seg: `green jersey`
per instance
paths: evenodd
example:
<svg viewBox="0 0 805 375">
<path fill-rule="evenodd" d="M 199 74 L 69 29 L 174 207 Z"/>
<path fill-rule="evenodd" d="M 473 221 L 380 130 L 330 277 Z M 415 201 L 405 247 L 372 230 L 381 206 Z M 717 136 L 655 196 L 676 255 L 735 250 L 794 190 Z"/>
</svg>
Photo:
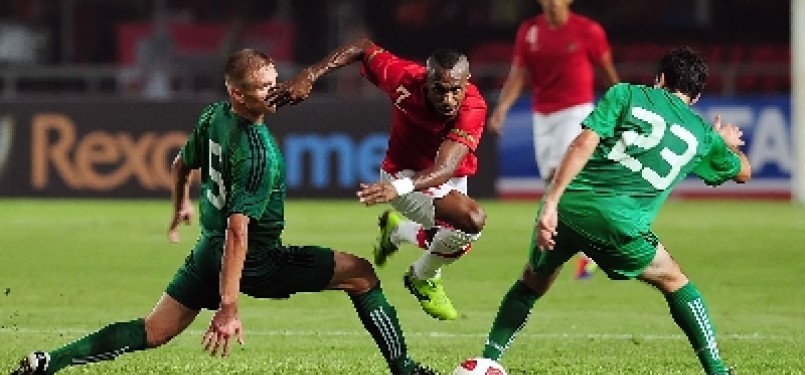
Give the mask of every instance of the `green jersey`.
<svg viewBox="0 0 805 375">
<path fill-rule="evenodd" d="M 284 226 L 285 174 L 285 163 L 279 148 L 264 123 L 255 124 L 234 113 L 229 102 L 217 102 L 204 109 L 195 127 L 181 151 L 182 160 L 187 167 L 201 169 L 200 206 L 200 221 L 203 236 L 224 236 L 229 215 L 239 213 L 249 217 L 249 242 L 277 242 Z"/>
<path fill-rule="evenodd" d="M 295 293 L 320 291 L 327 288 L 335 272 L 335 257 L 332 249 L 316 246 L 285 246 L 280 239 L 284 226 L 284 202 L 286 197 L 285 174 L 285 161 L 277 145 L 264 123 L 253 123 L 234 113 L 228 101 L 209 105 L 202 113 L 197 124 L 179 154 L 187 167 L 201 169 L 200 209 L 201 235 L 192 250 L 167 287 L 166 292 L 181 304 L 191 309 L 217 309 L 220 304 L 219 280 L 225 243 L 228 217 L 237 213 L 250 217 L 248 232 L 248 248 L 240 280 L 240 291 L 255 298 L 288 298 Z"/>
<path fill-rule="evenodd" d="M 570 183 L 560 203 L 560 218 L 573 227 L 596 239 L 611 243 L 622 239 L 617 232 L 624 230 L 626 235 L 635 235 L 647 231 L 673 187 L 692 172 L 709 185 L 718 185 L 736 176 L 741 168 L 740 158 L 731 151 L 712 126 L 691 110 L 690 106 L 678 97 L 663 89 L 622 83 L 615 85 L 608 90 L 582 125 L 600 135 L 600 143 L 582 170 Z"/>
</svg>

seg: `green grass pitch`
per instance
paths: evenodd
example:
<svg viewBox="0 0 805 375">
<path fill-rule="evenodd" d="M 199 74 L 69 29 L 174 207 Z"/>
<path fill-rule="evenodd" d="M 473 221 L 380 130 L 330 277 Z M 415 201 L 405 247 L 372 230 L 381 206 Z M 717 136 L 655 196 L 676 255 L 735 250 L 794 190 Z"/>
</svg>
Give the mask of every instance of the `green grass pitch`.
<svg viewBox="0 0 805 375">
<path fill-rule="evenodd" d="M 147 314 L 193 243 L 198 232 L 197 223 L 183 229 L 183 243 L 169 246 L 164 236 L 170 213 L 169 201 L 57 200 L 1 199 L 0 208 L 0 373 L 7 373 L 22 354 L 34 349 L 51 349 L 113 321 L 126 320 Z M 704 294 L 718 330 L 722 356 L 743 375 L 805 374 L 805 208 L 781 201 L 670 201 L 660 214 L 654 230 Z M 566 267 L 552 291 L 537 303 L 527 327 L 501 362 L 511 374 L 702 374 L 684 336 L 672 322 L 662 296 L 639 282 L 614 282 L 597 273 L 588 281 L 572 281 L 571 267 Z M 211 315 L 204 311 L 190 329 L 160 349 L 125 355 L 117 360 L 64 370 L 63 374 L 387 374 L 386 366 L 368 334 L 364 332 L 347 298 L 339 292 L 298 295 L 286 301 L 242 299 L 241 316 L 244 323 L 246 343 L 225 360 L 210 358 L 201 351 L 200 339 Z M 438 322 L 426 316 L 401 284 L 401 275 L 419 251 L 407 245 L 379 273 L 389 299 L 396 305 L 412 356 L 448 374 L 461 359 L 479 354 L 500 299 L 522 268 L 536 204 L 529 201 L 483 201 L 489 215 L 486 231 L 468 256 L 444 270 L 445 286 L 463 317 L 455 322 Z M 376 233 L 376 216 L 384 207 L 365 208 L 356 202 L 332 200 L 291 200 L 287 206 L 286 244 L 322 244 L 369 258 Z"/>
</svg>

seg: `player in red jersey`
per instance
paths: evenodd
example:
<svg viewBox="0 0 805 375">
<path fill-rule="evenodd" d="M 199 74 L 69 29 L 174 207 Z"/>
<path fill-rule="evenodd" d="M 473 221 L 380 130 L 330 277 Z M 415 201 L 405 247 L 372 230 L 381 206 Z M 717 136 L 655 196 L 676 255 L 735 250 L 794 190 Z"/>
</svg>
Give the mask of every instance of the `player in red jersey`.
<svg viewBox="0 0 805 375">
<path fill-rule="evenodd" d="M 389 202 L 394 210 L 386 210 L 379 218 L 380 235 L 374 249 L 375 261 L 380 266 L 405 242 L 414 244 L 426 252 L 411 265 L 404 277 L 404 283 L 428 314 L 438 319 L 449 320 L 458 318 L 458 313 L 444 291 L 441 280 L 441 268 L 455 261 L 468 251 L 472 243 L 478 238 L 485 223 L 486 213 L 478 203 L 467 195 L 467 178 L 477 171 L 477 159 L 474 153 L 479 143 L 487 114 L 487 106 L 476 86 L 470 83 L 469 63 L 466 56 L 454 50 L 438 50 L 429 57 L 425 66 L 398 57 L 367 39 L 360 39 L 337 48 L 320 61 L 305 69 L 286 86 L 294 98 L 306 98 L 316 80 L 329 72 L 358 61 L 362 64 L 361 74 L 389 96 L 393 105 L 389 143 L 378 182 L 360 185 L 357 196 L 366 206 Z"/>
<path fill-rule="evenodd" d="M 506 115 L 528 81 L 531 85 L 532 95 L 534 150 L 540 175 L 546 182 L 551 180 L 569 144 L 581 131 L 581 121 L 593 110 L 594 66 L 602 68 L 607 85 L 618 83 L 619 79 L 612 60 L 611 52 L 604 29 L 595 21 L 572 12 L 569 7 L 573 0 L 538 0 L 543 10 L 543 14 L 523 21 L 519 27 L 515 41 L 513 58 L 510 72 L 501 90 L 499 100 L 490 117 L 489 124 L 491 131 L 500 134 Z M 582 254 L 575 276 L 580 279 L 587 278 L 595 264 Z"/>
</svg>

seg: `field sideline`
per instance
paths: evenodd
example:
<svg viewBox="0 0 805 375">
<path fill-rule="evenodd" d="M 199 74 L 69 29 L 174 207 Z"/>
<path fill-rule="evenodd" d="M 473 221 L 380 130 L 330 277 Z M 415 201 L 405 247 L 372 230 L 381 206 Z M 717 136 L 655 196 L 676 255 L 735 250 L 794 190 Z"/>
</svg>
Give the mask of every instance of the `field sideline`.
<svg viewBox="0 0 805 375">
<path fill-rule="evenodd" d="M 146 315 L 193 243 L 198 232 L 197 223 L 183 229 L 181 245 L 169 245 L 164 236 L 170 213 L 169 200 L 45 200 L 0 198 L 0 358 L 0 374 L 6 374 L 22 354 L 34 349 L 50 349 L 114 321 Z M 805 374 L 805 208 L 783 201 L 670 201 L 660 214 L 654 230 L 705 295 L 719 333 L 721 355 L 743 375 Z M 586 282 L 573 281 L 569 266 L 550 293 L 537 303 L 528 325 L 502 361 L 510 374 L 605 374 L 702 375 L 683 335 L 672 322 L 662 296 L 638 282 L 611 282 L 598 273 Z M 114 361 L 67 369 L 62 374 L 388 374 L 384 362 L 342 292 L 297 295 L 287 301 L 242 299 L 241 316 L 244 323 L 246 344 L 225 360 L 209 358 L 201 352 L 200 337 L 212 314 L 204 312 L 189 330 L 161 349 L 126 355 Z M 455 322 L 438 322 L 427 317 L 401 284 L 401 274 L 419 251 L 405 246 L 379 274 L 389 299 L 396 305 L 412 356 L 447 374 L 462 359 L 479 353 L 500 299 L 521 269 L 537 204 L 531 201 L 482 201 L 489 214 L 487 228 L 469 255 L 444 271 L 445 286 L 463 317 Z M 336 200 L 290 200 L 286 208 L 287 228 L 283 239 L 290 244 L 322 244 L 370 258 L 376 230 L 376 216 L 384 207 L 366 208 L 355 202 Z"/>
</svg>

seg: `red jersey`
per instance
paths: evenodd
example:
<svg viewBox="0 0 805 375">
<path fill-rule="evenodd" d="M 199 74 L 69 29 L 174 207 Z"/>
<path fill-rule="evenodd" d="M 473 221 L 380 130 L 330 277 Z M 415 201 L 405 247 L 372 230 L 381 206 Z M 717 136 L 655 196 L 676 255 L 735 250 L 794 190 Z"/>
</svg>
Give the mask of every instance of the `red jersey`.
<svg viewBox="0 0 805 375">
<path fill-rule="evenodd" d="M 550 27 L 545 16 L 541 15 L 523 22 L 518 29 L 514 47 L 513 66 L 525 68 L 530 72 L 532 90 L 532 110 L 541 113 L 551 113 L 574 105 L 593 102 L 594 76 L 593 64 L 599 64 L 604 56 L 610 49 L 604 29 L 595 21 L 571 12 L 566 24 L 554 29 Z"/>
<path fill-rule="evenodd" d="M 469 147 L 470 151 L 455 172 L 454 177 L 473 175 L 477 170 L 477 158 L 474 153 L 479 143 L 486 119 L 487 106 L 477 87 L 472 84 L 468 84 L 465 97 L 455 118 L 448 120 L 442 119 L 436 111 L 431 108 L 426 96 L 426 67 L 400 58 L 376 46 L 366 51 L 361 73 L 370 81 L 389 95 L 392 102 L 392 120 L 388 148 L 382 164 L 382 169 L 392 174 L 404 169 L 418 171 L 426 169 L 432 166 L 441 143 L 446 139 L 461 143 Z"/>
</svg>

